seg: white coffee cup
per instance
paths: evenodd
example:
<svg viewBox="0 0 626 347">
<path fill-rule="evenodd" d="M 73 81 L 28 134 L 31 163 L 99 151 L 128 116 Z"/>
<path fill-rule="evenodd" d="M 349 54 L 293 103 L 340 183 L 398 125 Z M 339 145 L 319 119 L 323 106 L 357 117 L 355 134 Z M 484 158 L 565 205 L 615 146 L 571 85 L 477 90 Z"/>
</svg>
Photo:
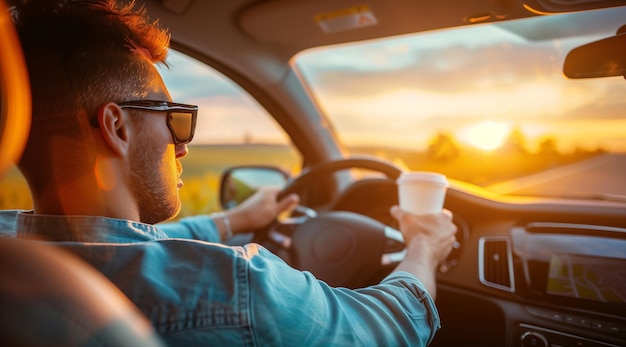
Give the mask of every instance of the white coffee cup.
<svg viewBox="0 0 626 347">
<path fill-rule="evenodd" d="M 446 176 L 438 173 L 430 172 L 415 171 L 402 173 L 397 180 L 399 203 L 400 208 L 415 215 L 431 214 L 441 212 L 444 202 L 447 188 L 449 185 Z"/>
</svg>

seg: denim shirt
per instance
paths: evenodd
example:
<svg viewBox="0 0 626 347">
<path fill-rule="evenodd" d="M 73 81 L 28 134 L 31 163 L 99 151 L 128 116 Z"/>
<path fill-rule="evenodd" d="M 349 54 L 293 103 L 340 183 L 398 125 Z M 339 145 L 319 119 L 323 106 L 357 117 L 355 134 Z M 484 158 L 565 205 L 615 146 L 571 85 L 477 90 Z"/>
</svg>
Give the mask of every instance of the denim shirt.
<svg viewBox="0 0 626 347">
<path fill-rule="evenodd" d="M 355 290 L 331 287 L 308 272 L 296 270 L 259 245 L 251 244 L 241 247 L 231 247 L 216 243 L 220 239 L 216 227 L 209 216 L 188 217 L 179 222 L 154 226 L 125 220 L 100 217 L 35 215 L 27 211 L 0 211 L 0 235 L 53 242 L 61 248 L 78 255 L 104 274 L 144 313 L 167 344 L 173 346 L 213 345 L 218 346 L 280 346 L 423 346 L 431 342 L 439 325 L 439 317 L 432 298 L 418 279 L 407 272 L 393 272 L 377 285 Z"/>
</svg>

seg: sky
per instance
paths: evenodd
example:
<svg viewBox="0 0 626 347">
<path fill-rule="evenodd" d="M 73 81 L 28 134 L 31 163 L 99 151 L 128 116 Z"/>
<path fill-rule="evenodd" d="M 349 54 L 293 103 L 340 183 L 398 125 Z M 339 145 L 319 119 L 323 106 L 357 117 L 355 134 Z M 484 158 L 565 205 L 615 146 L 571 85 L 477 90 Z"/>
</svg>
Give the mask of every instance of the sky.
<svg viewBox="0 0 626 347">
<path fill-rule="evenodd" d="M 322 109 L 332 122 L 342 141 L 353 145 L 376 144 L 424 149 L 437 132 L 450 133 L 461 142 L 488 150 L 496 148 L 514 128 L 521 130 L 531 145 L 549 136 L 554 137 L 565 150 L 581 147 L 626 151 L 626 97 L 626 81 L 621 77 L 580 80 L 567 80 L 562 73 L 563 60 L 569 50 L 581 44 L 611 35 L 626 21 L 626 11 L 612 9 L 595 13 L 589 18 L 581 14 L 545 17 L 528 24 L 520 21 L 502 25 L 482 25 L 455 31 L 446 30 L 362 44 L 315 49 L 302 53 L 295 58 L 295 64 L 311 87 Z M 255 101 L 217 73 L 195 64 L 190 64 L 175 53 L 170 59 L 175 74 L 163 76 L 173 95 L 181 95 L 189 102 L 197 103 L 210 114 L 204 121 L 201 113 L 195 142 L 219 142 L 240 141 L 243 136 L 253 137 L 256 141 L 287 141 L 277 126 Z M 570 23 L 567 30 L 559 29 L 563 38 L 558 40 L 548 39 L 546 33 L 554 31 L 556 24 Z M 588 33 L 582 37 L 575 37 L 581 32 Z"/>
<path fill-rule="evenodd" d="M 171 50 L 167 61 L 170 68 L 158 67 L 174 101 L 198 105 L 199 109 L 196 132 L 194 136 L 193 144 L 214 143 L 240 143 L 243 137 L 252 136 L 257 142 L 288 143 L 287 136 L 264 108 L 240 87 L 218 72 L 194 59 Z"/>
</svg>

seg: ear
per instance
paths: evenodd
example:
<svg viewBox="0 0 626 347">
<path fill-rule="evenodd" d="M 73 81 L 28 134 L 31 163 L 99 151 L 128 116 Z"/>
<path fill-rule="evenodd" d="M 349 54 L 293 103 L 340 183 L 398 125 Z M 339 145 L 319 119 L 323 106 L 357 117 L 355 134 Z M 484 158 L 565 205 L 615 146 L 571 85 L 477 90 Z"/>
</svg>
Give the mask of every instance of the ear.
<svg viewBox="0 0 626 347">
<path fill-rule="evenodd" d="M 105 142 L 113 152 L 121 156 L 126 156 L 129 151 L 129 147 L 131 131 L 128 117 L 116 103 L 108 103 L 101 106 L 98 112 L 97 117 L 100 132 Z"/>
</svg>

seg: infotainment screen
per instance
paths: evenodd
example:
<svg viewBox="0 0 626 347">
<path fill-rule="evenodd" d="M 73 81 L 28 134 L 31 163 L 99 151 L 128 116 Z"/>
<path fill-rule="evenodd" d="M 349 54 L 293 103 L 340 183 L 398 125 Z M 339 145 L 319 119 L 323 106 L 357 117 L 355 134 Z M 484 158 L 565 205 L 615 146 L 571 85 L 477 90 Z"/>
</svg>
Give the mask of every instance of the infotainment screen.
<svg viewBox="0 0 626 347">
<path fill-rule="evenodd" d="M 603 302 L 626 303 L 626 259 L 597 257 L 569 254 L 552 254 L 548 274 L 547 294 L 571 297 Z"/>
</svg>

